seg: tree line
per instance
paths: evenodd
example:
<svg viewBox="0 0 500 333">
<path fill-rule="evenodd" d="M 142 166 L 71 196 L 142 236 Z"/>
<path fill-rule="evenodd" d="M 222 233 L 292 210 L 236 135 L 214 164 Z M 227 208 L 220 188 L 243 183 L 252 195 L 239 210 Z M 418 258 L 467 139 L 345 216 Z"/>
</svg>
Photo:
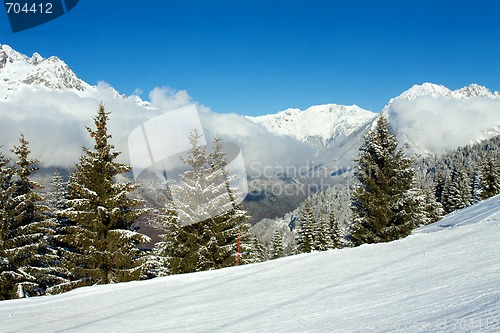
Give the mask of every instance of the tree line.
<svg viewBox="0 0 500 333">
<path fill-rule="evenodd" d="M 330 200 L 340 201 L 345 194 L 340 190 L 330 188 L 311 197 L 300 208 L 298 214 L 299 226 L 296 235 L 295 253 L 318 251 L 341 247 L 356 246 L 367 243 L 387 242 L 405 237 L 410 234 L 413 229 L 439 220 L 446 214 L 465 207 L 500 193 L 500 136 L 438 156 L 430 156 L 415 160 L 407 156 L 390 129 L 389 120 L 382 114 L 378 119 L 375 127 L 366 134 L 357 159 L 353 179 L 353 184 L 350 188 L 351 196 L 350 207 L 337 207 L 337 212 L 321 206 L 314 212 L 311 202 L 325 206 L 332 206 L 331 202 L 323 202 Z M 344 229 L 339 223 L 325 222 L 334 220 L 338 212 L 343 213 Z M 272 242 L 272 248 L 277 247 L 276 243 L 279 238 L 275 235 Z"/>
<path fill-rule="evenodd" d="M 227 174 L 225 158 L 219 139 L 215 139 L 215 148 L 211 153 L 199 144 L 199 133 L 193 132 L 190 137 L 192 146 L 183 162 L 192 168 L 182 175 L 182 184 L 164 190 L 176 191 L 179 199 L 175 208 L 170 203 L 159 209 L 147 208 L 143 201 L 130 195 L 139 187 L 137 183 L 117 180 L 117 176 L 129 172 L 130 167 L 116 160 L 120 153 L 114 150 L 107 127 L 109 114 L 101 102 L 94 118 L 94 128 L 86 127 L 94 144 L 92 148 L 84 147 L 82 154 L 66 184 L 60 174 L 55 174 L 51 182 L 53 189 L 45 199 L 40 193 L 41 185 L 32 180 L 39 161 L 31 159 L 28 141 L 21 135 L 18 145 L 11 150 L 17 160 L 13 162 L 0 153 L 0 300 L 61 293 L 78 287 L 138 280 L 173 274 L 215 269 L 235 265 L 265 260 L 265 252 L 258 239 L 250 234 L 246 213 L 233 199 L 228 181 L 221 181 Z M 163 227 L 162 241 L 150 250 L 141 250 L 138 245 L 151 241 L 149 237 L 141 233 L 133 224 L 142 216 Z M 182 227 L 176 222 L 184 215 L 189 215 L 191 209 L 208 209 L 208 205 L 217 205 L 222 197 L 226 199 L 226 207 L 216 216 L 207 215 L 203 221 Z M 211 177 L 219 177 L 219 187 L 211 190 L 204 207 L 190 205 L 181 198 L 207 197 L 201 186 L 188 186 Z"/>
<path fill-rule="evenodd" d="M 21 134 L 18 146 L 11 148 L 16 161 L 11 161 L 0 152 L 0 300 L 61 293 L 78 287 L 147 279 L 168 275 L 208 270 L 278 258 L 285 255 L 282 233 L 278 230 L 273 234 L 270 250 L 265 248 L 257 236 L 251 233 L 246 211 L 235 200 L 238 188 L 232 188 L 221 140 L 215 137 L 212 151 L 200 143 L 200 133 L 193 131 L 189 138 L 191 147 L 182 161 L 188 167 L 177 183 L 167 183 L 159 191 L 163 197 L 161 207 L 150 207 L 142 200 L 132 195 L 140 184 L 121 180 L 117 176 L 130 172 L 130 166 L 116 161 L 119 154 L 110 142 L 111 137 L 107 129 L 109 114 L 101 102 L 94 118 L 94 128 L 86 127 L 94 144 L 92 148 L 84 147 L 83 153 L 66 183 L 61 175 L 56 173 L 51 180 L 52 189 L 45 197 L 40 193 L 41 185 L 32 180 L 39 161 L 31 158 L 28 140 Z M 445 214 L 500 193 L 499 157 L 500 137 L 438 157 L 427 157 L 416 161 L 406 156 L 390 128 L 388 119 L 381 114 L 374 128 L 367 133 L 359 152 L 347 207 L 345 190 L 328 189 L 307 199 L 299 209 L 292 253 L 306 253 L 395 240 L 407 236 L 416 227 L 437 221 Z M 160 241 L 151 249 L 142 249 L 138 246 L 151 240 L 133 225 L 142 217 L 163 230 Z"/>
</svg>

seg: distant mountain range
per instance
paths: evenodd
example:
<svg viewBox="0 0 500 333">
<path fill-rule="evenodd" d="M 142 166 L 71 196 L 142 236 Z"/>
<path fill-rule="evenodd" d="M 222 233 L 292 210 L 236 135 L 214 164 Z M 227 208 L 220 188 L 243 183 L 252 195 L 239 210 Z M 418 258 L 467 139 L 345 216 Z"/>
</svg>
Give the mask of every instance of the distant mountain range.
<svg viewBox="0 0 500 333">
<path fill-rule="evenodd" d="M 348 177 L 364 135 L 373 125 L 380 113 L 387 115 L 392 128 L 408 151 L 417 155 L 436 154 L 500 134 L 500 94 L 475 83 L 454 91 L 438 84 L 424 83 L 412 87 L 393 99 L 378 113 L 366 110 L 356 105 L 348 106 L 333 104 L 312 106 L 305 110 L 291 108 L 274 114 L 252 117 L 233 114 L 218 114 L 202 106 L 200 114 L 203 127 L 208 137 L 214 134 L 241 146 L 250 180 L 254 181 L 248 202 L 248 208 L 255 221 L 265 217 L 282 216 L 296 208 L 304 198 L 305 194 L 286 196 L 275 195 L 271 190 L 276 187 L 292 191 L 318 181 L 317 177 L 288 172 L 289 165 L 307 173 L 321 167 L 329 183 L 344 183 Z M 122 152 L 122 160 L 128 163 L 128 136 L 135 127 L 169 110 L 169 106 L 182 107 L 177 103 L 159 103 L 155 100 L 146 101 L 137 96 L 125 96 L 106 83 L 89 84 L 80 79 L 65 62 L 54 56 L 46 58 L 36 53 L 31 56 L 23 55 L 7 45 L 0 45 L 0 145 L 4 154 L 16 143 L 20 133 L 24 133 L 29 140 L 34 157 L 40 159 L 43 167 L 70 169 L 82 154 L 81 145 L 92 145 L 84 126 L 92 125 L 92 118 L 99 102 L 104 101 L 108 110 L 112 112 L 109 127 L 115 147 Z M 270 166 L 274 167 L 273 171 L 264 175 L 261 170 Z M 163 96 L 163 102 L 170 96 Z"/>
<path fill-rule="evenodd" d="M 444 86 L 431 83 L 424 83 L 420 85 L 415 85 L 389 101 L 381 111 L 389 116 L 393 128 L 409 147 L 419 154 L 434 153 L 468 143 L 472 143 L 500 133 L 500 92 L 492 92 L 486 87 L 474 84 L 453 91 Z M 30 57 L 16 51 L 7 45 L 0 45 L 0 101 L 10 104 L 9 108 L 16 109 L 21 101 L 14 96 L 25 93 L 47 92 L 46 98 L 52 97 L 49 92 L 61 92 L 68 93 L 81 99 L 92 99 L 97 101 L 111 97 L 134 105 L 140 109 L 155 110 L 155 106 L 137 96 L 128 96 L 122 95 L 110 86 L 93 86 L 79 79 L 64 61 L 54 56 L 45 59 L 37 52 Z M 304 111 L 292 108 L 273 114 L 255 117 L 243 117 L 249 122 L 260 126 L 273 136 L 281 137 L 286 136 L 311 145 L 317 150 L 326 149 L 333 150 L 336 145 L 343 144 L 352 136 L 359 136 L 359 132 L 365 131 L 376 118 L 378 114 L 364 109 L 356 105 L 348 106 L 333 104 L 312 106 Z M 446 137 L 448 133 L 460 132 L 464 127 L 468 128 L 456 143 L 440 145 L 435 142 L 431 145 L 421 142 L 422 136 L 426 136 L 431 132 Z M 445 123 L 439 121 L 459 115 L 458 123 Z M 225 129 L 216 128 L 212 131 L 224 135 Z M 66 115 L 81 118 L 81 114 L 67 113 Z M 467 110 L 456 111 L 457 104 Z M 0 133 L 0 142 L 4 139 Z"/>
<path fill-rule="evenodd" d="M 319 142 L 326 146 L 330 143 L 349 136 L 376 118 L 378 114 L 364 109 L 356 105 L 348 106 L 332 104 L 313 106 L 305 110 L 292 108 L 273 114 L 247 118 L 256 123 L 260 124 L 270 131 L 278 135 L 288 135 L 305 142 Z M 495 100 L 500 99 L 500 92 L 491 92 L 488 88 L 474 84 L 453 91 L 444 86 L 431 83 L 424 83 L 420 85 L 415 85 L 398 96 L 390 100 L 381 112 L 388 113 L 393 105 L 401 100 L 414 101 L 424 96 L 436 98 L 444 97 L 455 100 L 468 99 L 486 99 Z M 500 124 L 500 117 L 497 117 L 498 122 L 492 124 L 491 130 Z"/>
</svg>

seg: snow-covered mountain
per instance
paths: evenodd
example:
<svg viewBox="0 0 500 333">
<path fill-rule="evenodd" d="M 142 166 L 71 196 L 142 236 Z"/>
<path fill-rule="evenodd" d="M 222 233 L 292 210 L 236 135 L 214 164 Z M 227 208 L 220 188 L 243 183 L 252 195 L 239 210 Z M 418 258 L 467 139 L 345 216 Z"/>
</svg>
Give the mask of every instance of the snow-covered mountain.
<svg viewBox="0 0 500 333">
<path fill-rule="evenodd" d="M 396 133 L 401 143 L 417 154 L 438 154 L 444 151 L 454 149 L 458 146 L 463 146 L 481 141 L 500 134 L 500 92 L 491 92 L 488 88 L 474 84 L 453 91 L 443 86 L 430 83 L 425 83 L 421 85 L 415 85 L 397 97 L 390 100 L 382 111 L 390 120 L 391 126 Z"/>
<path fill-rule="evenodd" d="M 431 83 L 424 83 L 420 85 L 415 85 L 398 96 L 390 100 L 381 112 L 389 117 L 392 128 L 405 145 L 418 154 L 440 153 L 446 150 L 473 143 L 500 134 L 500 92 L 492 92 L 486 87 L 474 84 L 453 91 L 444 86 Z M 290 109 L 273 114 L 256 117 L 246 117 L 251 121 L 261 125 L 275 135 L 292 137 L 303 142 L 311 143 L 318 147 L 325 147 L 328 151 L 337 150 L 342 145 L 344 154 L 351 148 L 355 150 L 359 147 L 349 147 L 349 141 L 357 141 L 370 128 L 367 124 L 373 124 L 379 114 L 362 109 L 356 105 L 350 106 L 328 104 L 313 106 L 305 110 Z M 352 135 L 357 137 L 351 140 Z"/>
<path fill-rule="evenodd" d="M 93 87 L 78 78 L 65 62 L 54 56 L 45 59 L 40 54 L 36 53 L 29 57 L 14 50 L 9 45 L 0 45 L 0 98 L 8 98 L 11 93 L 21 90 L 27 86 L 38 88 L 42 87 L 52 90 L 68 90 L 82 93 L 93 88 Z"/>
<path fill-rule="evenodd" d="M 62 166 L 72 164 L 85 138 L 84 125 L 88 125 L 92 115 L 99 101 L 104 101 L 113 113 L 112 128 L 118 149 L 126 152 L 127 136 L 133 128 L 165 111 L 171 106 L 180 107 L 193 102 L 190 98 L 180 98 L 181 104 L 176 96 L 160 96 L 150 102 L 143 100 L 137 96 L 124 96 L 107 84 L 90 85 L 78 78 L 68 65 L 55 56 L 44 58 L 36 53 L 29 57 L 14 50 L 7 45 L 0 45 L 0 117 L 2 121 L 0 136 L 0 144 L 11 147 L 21 131 L 40 146 L 33 149 L 38 158 L 63 156 L 65 151 L 69 152 Z M 348 164 L 357 151 L 364 135 L 379 114 L 354 106 L 327 104 L 314 106 L 305 110 L 289 109 L 274 114 L 256 117 L 247 117 L 206 112 L 202 115 L 203 124 L 209 134 L 219 135 L 241 145 L 248 164 L 258 160 L 263 165 L 289 165 L 297 162 L 302 164 L 312 156 L 319 156 L 324 160 L 337 161 L 341 158 Z M 418 154 L 438 153 L 500 134 L 500 93 L 475 84 L 453 91 L 443 86 L 430 83 L 424 83 L 413 87 L 390 100 L 382 112 L 388 115 L 393 129 L 404 144 Z M 54 136 L 60 136 L 57 142 L 58 146 L 43 141 Z M 65 134 L 71 138 L 62 139 Z M 35 128 L 42 124 L 46 127 Z"/>
<path fill-rule="evenodd" d="M 443 96 L 459 99 L 464 99 L 476 97 L 482 97 L 495 99 L 500 98 L 500 92 L 496 91 L 492 92 L 486 87 L 476 84 L 472 84 L 456 90 L 452 90 L 442 85 L 426 82 L 421 85 L 415 85 L 413 86 L 396 97 L 391 99 L 384 108 L 385 110 L 397 100 L 407 100 L 412 101 L 423 96 L 432 96 L 436 97 Z"/>
<path fill-rule="evenodd" d="M 6 333 L 41 332 L 291 332 L 498 332 L 500 328 L 500 268 L 498 239 L 500 235 L 500 195 L 450 215 L 439 222 L 416 230 L 407 238 L 389 243 L 366 245 L 359 247 L 293 256 L 257 264 L 204 272 L 171 276 L 151 280 L 81 288 L 65 294 L 0 302 L 1 331 Z"/>
<path fill-rule="evenodd" d="M 280 135 L 288 135 L 294 137 L 304 142 L 319 140 L 324 146 L 337 139 L 349 136 L 362 126 L 376 117 L 375 113 L 362 109 L 356 105 L 348 106 L 332 104 L 321 105 L 313 106 L 303 111 L 299 109 L 295 109 L 291 108 L 274 114 L 255 117 L 246 117 L 250 120 L 263 126 L 271 132 Z"/>
</svg>

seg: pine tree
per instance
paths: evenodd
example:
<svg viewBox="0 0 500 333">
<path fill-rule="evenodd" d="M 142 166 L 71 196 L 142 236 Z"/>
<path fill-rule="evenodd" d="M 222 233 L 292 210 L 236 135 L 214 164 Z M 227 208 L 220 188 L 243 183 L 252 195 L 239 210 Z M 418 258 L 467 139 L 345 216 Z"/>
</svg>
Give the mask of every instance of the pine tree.
<svg viewBox="0 0 500 333">
<path fill-rule="evenodd" d="M 64 180 L 60 172 L 56 171 L 53 175 L 51 179 L 50 183 L 52 190 L 48 195 L 48 203 L 49 209 L 53 212 L 63 210 L 67 208 L 67 184 Z"/>
<path fill-rule="evenodd" d="M 468 175 L 463 168 L 454 166 L 451 175 L 448 182 L 446 184 L 445 189 L 443 195 L 443 206 L 446 212 L 450 213 L 456 210 L 464 208 L 472 204 L 472 200 L 470 182 Z"/>
<path fill-rule="evenodd" d="M 338 220 L 335 215 L 335 214 L 332 210 L 329 214 L 329 226 L 331 241 L 331 246 L 330 248 L 334 249 L 338 249 L 343 247 L 343 244 Z"/>
<path fill-rule="evenodd" d="M 107 131 L 107 124 L 109 116 L 101 102 L 94 120 L 96 130 L 87 127 L 90 136 L 95 140 L 94 149 L 83 148 L 85 153 L 80 159 L 75 171 L 70 177 L 68 188 L 68 208 L 63 212 L 70 222 L 64 229 L 66 236 L 64 240 L 69 246 L 64 255 L 66 268 L 73 271 L 72 282 L 61 287 L 61 291 L 84 285 L 112 283 L 139 279 L 141 273 L 139 244 L 148 242 L 150 238 L 135 231 L 132 225 L 146 210 L 137 208 L 143 201 L 129 198 L 129 194 L 136 189 L 137 185 L 129 182 L 119 183 L 115 180 L 116 176 L 129 171 L 130 167 L 115 161 L 120 153 L 113 150 L 114 146 L 108 142 L 111 137 Z"/>
<path fill-rule="evenodd" d="M 277 228 L 274 233 L 272 240 L 270 259 L 275 259 L 279 258 L 283 256 L 283 237 L 279 229 Z"/>
<path fill-rule="evenodd" d="M 166 207 L 162 213 L 157 214 L 158 224 L 164 226 L 166 232 L 160 236 L 162 241 L 155 244 L 153 251 L 155 255 L 162 257 L 167 266 L 168 274 L 178 274 L 196 271 L 197 260 L 197 251 L 193 250 L 197 248 L 197 235 L 189 232 L 194 228 L 190 225 L 182 228 L 178 221 L 178 217 L 176 211 L 171 207 Z"/>
<path fill-rule="evenodd" d="M 7 252 L 10 249 L 7 247 L 9 240 L 10 229 L 9 220 L 9 204 L 13 189 L 12 185 L 13 179 L 14 169 L 9 165 L 10 161 L 0 151 L 0 300 L 9 299 L 13 297 L 13 292 L 15 288 L 14 283 L 14 276 Z"/>
<path fill-rule="evenodd" d="M 436 199 L 437 202 L 442 203 L 444 199 L 443 194 L 444 194 L 445 186 L 447 182 L 447 177 L 442 174 L 443 173 L 438 173 L 436 176 L 435 182 L 434 195 Z"/>
<path fill-rule="evenodd" d="M 267 252 L 264 246 L 259 238 L 255 235 L 251 233 L 248 227 L 245 227 L 246 231 L 244 230 L 240 237 L 241 241 L 241 252 L 240 265 L 246 264 L 250 264 L 254 263 L 263 262 L 269 259 Z"/>
<path fill-rule="evenodd" d="M 482 175 L 481 171 L 477 168 L 473 173 L 472 177 L 471 190 L 471 203 L 473 204 L 478 202 L 481 201 L 483 194 L 484 191 Z"/>
<path fill-rule="evenodd" d="M 318 222 L 314 225 L 313 229 L 314 247 L 313 249 L 319 251 L 325 251 L 332 248 L 332 242 L 330 226 L 329 222 L 325 217 L 321 217 Z"/>
<path fill-rule="evenodd" d="M 60 281 L 51 266 L 57 259 L 49 248 L 48 237 L 51 233 L 54 226 L 54 221 L 46 218 L 43 214 L 44 208 L 41 204 L 42 198 L 34 189 L 42 187 L 30 178 L 37 169 L 35 165 L 38 161 L 29 157 L 30 153 L 28 142 L 22 134 L 19 140 L 20 144 L 12 149 L 17 158 L 14 168 L 8 167 L 5 159 L 1 156 L 2 172 L 2 200 L 2 235 L 1 246 L 2 270 L 0 280 L 1 289 L 0 296 L 3 299 L 30 297 L 44 294 L 46 289 Z"/>
<path fill-rule="evenodd" d="M 156 255 L 154 250 L 146 252 L 144 255 L 141 256 L 142 265 L 141 263 L 141 273 L 140 280 L 146 280 L 158 277 L 162 277 L 170 275 L 170 272 L 168 268 L 168 262 L 167 258 L 162 256 Z"/>
<path fill-rule="evenodd" d="M 498 157 L 496 158 L 489 156 L 484 162 L 482 167 L 483 179 L 483 186 L 482 199 L 488 198 L 500 193 L 500 165 Z"/>
<path fill-rule="evenodd" d="M 425 211 L 425 217 L 424 224 L 428 224 L 433 223 L 443 218 L 445 212 L 441 203 L 437 201 L 434 192 L 431 188 L 427 188 L 429 189 L 424 190 L 424 204 L 423 204 Z"/>
<path fill-rule="evenodd" d="M 246 212 L 235 201 L 238 189 L 231 187 L 232 176 L 228 173 L 227 164 L 220 139 L 214 139 L 214 150 L 208 153 L 206 147 L 199 144 L 201 136 L 197 131 L 192 131 L 189 138 L 191 145 L 186 157 L 181 160 L 190 168 L 180 175 L 180 182 L 170 186 L 174 201 L 176 221 L 169 223 L 169 231 L 164 238 L 164 254 L 170 256 L 170 269 L 172 274 L 221 268 L 236 265 L 238 234 L 246 250 L 243 263 L 252 259 L 247 257 L 252 254 L 251 245 L 254 241 L 248 235 L 248 229 Z M 179 227 L 171 223 L 181 223 L 184 227 Z"/>
<path fill-rule="evenodd" d="M 314 240 L 314 229 L 315 219 L 310 199 L 306 200 L 306 201 L 300 216 L 300 228 L 298 234 L 297 246 L 297 250 L 301 253 L 307 253 L 313 251 L 315 243 Z"/>
<path fill-rule="evenodd" d="M 398 149 L 398 143 L 396 137 L 390 133 L 388 120 L 381 114 L 375 128 L 366 135 L 357 160 L 356 178 L 359 184 L 354 192 L 353 209 L 354 220 L 350 228 L 350 234 L 351 242 L 355 245 L 391 241 L 408 235 L 414 227 L 422 222 L 418 220 L 420 216 L 419 211 L 423 208 L 417 206 L 421 194 L 415 187 L 415 174 L 412 168 L 412 160 L 404 156 L 402 149 Z"/>
</svg>

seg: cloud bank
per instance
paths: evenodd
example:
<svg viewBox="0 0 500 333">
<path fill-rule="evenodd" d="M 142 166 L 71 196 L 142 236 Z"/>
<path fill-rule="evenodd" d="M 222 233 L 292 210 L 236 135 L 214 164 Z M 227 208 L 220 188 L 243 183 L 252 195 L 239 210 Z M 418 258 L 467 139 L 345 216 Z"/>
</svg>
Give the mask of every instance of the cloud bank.
<svg viewBox="0 0 500 333">
<path fill-rule="evenodd" d="M 419 151 L 436 154 L 488 138 L 495 134 L 500 134 L 500 99 L 481 97 L 464 98 L 460 99 L 443 96 L 421 96 L 412 101 L 402 99 L 396 100 L 386 111 L 390 120 L 391 126 L 395 129 L 400 141 L 408 143 Z"/>
<path fill-rule="evenodd" d="M 14 93 L 6 100 L 0 101 L 0 144 L 5 146 L 1 149 L 7 156 L 11 147 L 18 144 L 18 137 L 22 132 L 30 143 L 32 156 L 40 160 L 43 166 L 66 168 L 73 167 L 83 153 L 82 146 L 92 147 L 92 142 L 84 126 L 93 127 L 93 118 L 101 100 L 105 103 L 107 111 L 111 112 L 108 131 L 113 135 L 111 141 L 122 154 L 119 160 L 130 164 L 128 153 L 128 135 L 138 126 L 150 119 L 167 112 L 192 104 L 197 105 L 207 140 L 219 135 L 223 140 L 235 143 L 241 147 L 248 171 L 250 164 L 265 166 L 270 165 L 301 165 L 312 156 L 312 150 L 305 144 L 292 138 L 273 135 L 262 127 L 237 114 L 218 114 L 212 111 L 208 107 L 196 102 L 183 90 L 177 91 L 167 87 L 156 88 L 149 93 L 151 103 L 149 108 L 137 103 L 137 95 L 125 99 L 105 83 L 101 83 L 86 97 L 82 97 L 70 91 L 53 91 L 28 87 Z"/>
</svg>

